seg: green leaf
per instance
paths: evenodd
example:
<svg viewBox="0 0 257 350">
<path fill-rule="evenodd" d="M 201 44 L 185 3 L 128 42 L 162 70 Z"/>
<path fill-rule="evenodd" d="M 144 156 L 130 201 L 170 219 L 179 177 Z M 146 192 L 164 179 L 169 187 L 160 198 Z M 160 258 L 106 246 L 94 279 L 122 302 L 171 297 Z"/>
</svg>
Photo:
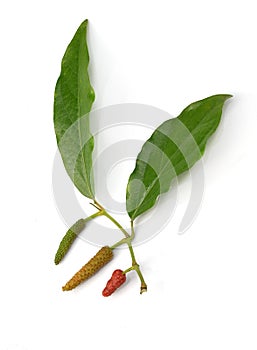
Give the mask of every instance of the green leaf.
<svg viewBox="0 0 257 350">
<path fill-rule="evenodd" d="M 62 60 L 61 69 L 61 73 L 56 85 L 54 103 L 54 124 L 57 141 L 64 165 L 68 174 L 80 192 L 87 197 L 94 199 L 94 189 L 92 171 L 92 156 L 94 145 L 94 141 L 89 128 L 89 113 L 95 97 L 94 91 L 90 83 L 88 72 L 89 57 L 86 39 L 88 21 L 86 20 L 81 24 L 67 48 Z"/>
<path fill-rule="evenodd" d="M 219 124 L 224 103 L 232 95 L 216 95 L 196 102 L 188 106 L 178 117 L 166 121 L 158 127 L 144 144 L 137 158 L 135 168 L 130 176 L 127 187 L 126 200 L 127 212 L 132 220 L 153 207 L 159 195 L 168 191 L 172 181 L 175 177 L 191 168 L 203 155 L 207 141 L 215 131 Z"/>
</svg>

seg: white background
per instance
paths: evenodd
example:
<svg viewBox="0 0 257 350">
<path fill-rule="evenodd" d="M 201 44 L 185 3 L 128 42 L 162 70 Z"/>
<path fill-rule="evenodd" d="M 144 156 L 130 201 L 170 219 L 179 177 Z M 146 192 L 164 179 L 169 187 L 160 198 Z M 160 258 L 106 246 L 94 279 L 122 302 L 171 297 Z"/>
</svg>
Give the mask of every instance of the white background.
<svg viewBox="0 0 257 350">
<path fill-rule="evenodd" d="M 257 305 L 256 269 L 257 265 L 256 192 L 256 140 L 257 114 L 256 92 L 257 70 L 256 35 L 257 29 L 255 1 L 198 0 L 162 1 L 141 0 L 111 1 L 34 1 L 22 0 L 2 3 L 0 12 L 1 52 L 0 76 L 1 80 L 1 243 L 0 248 L 1 284 L 0 313 L 0 350 L 89 349 L 141 349 L 161 347 L 178 350 L 196 349 L 201 350 L 256 349 Z M 96 247 L 78 241 L 67 258 L 59 267 L 54 265 L 53 256 L 66 227 L 55 206 L 51 185 L 52 167 L 56 146 L 52 118 L 53 92 L 60 68 L 60 61 L 66 47 L 78 26 L 86 18 L 90 19 L 89 44 L 91 56 L 92 83 L 97 95 L 95 107 L 124 102 L 135 102 L 153 105 L 176 115 L 189 103 L 216 93 L 230 93 L 235 96 L 227 105 L 220 127 L 211 142 L 204 157 L 206 182 L 204 199 L 200 214 L 188 232 L 180 237 L 177 232 L 187 197 L 187 177 L 182 180 L 180 203 L 172 221 L 156 238 L 135 249 L 149 287 L 149 292 L 139 296 L 139 284 L 135 275 L 130 275 L 128 285 L 109 298 L 103 298 L 100 292 L 113 269 L 127 267 L 129 263 L 128 251 L 118 251 L 116 259 L 93 279 L 73 292 L 63 293 L 60 286 L 96 251 Z"/>
</svg>

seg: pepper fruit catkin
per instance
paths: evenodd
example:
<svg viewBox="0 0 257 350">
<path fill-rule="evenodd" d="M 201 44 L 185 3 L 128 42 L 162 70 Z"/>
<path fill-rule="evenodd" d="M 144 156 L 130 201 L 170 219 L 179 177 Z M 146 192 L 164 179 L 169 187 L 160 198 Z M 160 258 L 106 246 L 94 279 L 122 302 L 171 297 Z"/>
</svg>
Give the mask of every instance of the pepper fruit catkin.
<svg viewBox="0 0 257 350">
<path fill-rule="evenodd" d="M 96 255 L 85 264 L 62 288 L 63 291 L 67 291 L 71 290 L 75 288 L 80 284 L 91 277 L 92 276 L 105 265 L 111 260 L 113 256 L 113 252 L 109 246 L 104 246 L 98 251 Z"/>
<path fill-rule="evenodd" d="M 102 295 L 105 297 L 109 296 L 115 292 L 126 280 L 126 276 L 123 272 L 122 270 L 118 269 L 113 272 L 113 273 L 110 280 L 107 282 L 106 286 L 102 292 Z"/>
<path fill-rule="evenodd" d="M 66 233 L 59 245 L 59 247 L 56 253 L 54 262 L 55 262 L 56 265 L 59 264 L 64 257 L 67 253 L 71 246 L 74 241 L 79 233 L 83 230 L 85 226 L 85 222 L 84 219 L 80 219 L 73 225 L 71 227 Z"/>
</svg>

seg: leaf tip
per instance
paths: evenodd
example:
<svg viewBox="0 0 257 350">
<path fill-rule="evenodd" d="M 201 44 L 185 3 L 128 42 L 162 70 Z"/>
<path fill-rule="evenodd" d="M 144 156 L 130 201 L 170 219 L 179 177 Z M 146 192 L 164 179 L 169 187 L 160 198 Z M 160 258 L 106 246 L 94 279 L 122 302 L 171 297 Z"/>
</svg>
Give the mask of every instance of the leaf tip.
<svg viewBox="0 0 257 350">
<path fill-rule="evenodd" d="M 87 29 L 88 23 L 88 19 L 86 19 L 80 24 L 79 28 L 82 29 Z"/>
<path fill-rule="evenodd" d="M 225 100 L 226 100 L 233 97 L 233 95 L 229 94 L 215 94 L 217 95 L 213 95 L 209 97 L 207 97 L 207 99 L 211 98 L 215 98 L 215 97 L 224 99 Z"/>
</svg>

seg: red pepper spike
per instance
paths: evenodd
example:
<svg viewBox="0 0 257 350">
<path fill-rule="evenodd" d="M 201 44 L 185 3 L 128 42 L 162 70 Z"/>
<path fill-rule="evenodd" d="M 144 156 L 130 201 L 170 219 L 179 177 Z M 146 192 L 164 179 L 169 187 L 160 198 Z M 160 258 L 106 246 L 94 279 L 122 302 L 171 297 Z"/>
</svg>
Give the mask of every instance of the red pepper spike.
<svg viewBox="0 0 257 350">
<path fill-rule="evenodd" d="M 106 297 L 109 296 L 115 292 L 126 280 L 126 276 L 123 272 L 122 270 L 118 269 L 113 272 L 113 273 L 110 280 L 107 282 L 106 286 L 102 292 L 102 295 Z"/>
</svg>

